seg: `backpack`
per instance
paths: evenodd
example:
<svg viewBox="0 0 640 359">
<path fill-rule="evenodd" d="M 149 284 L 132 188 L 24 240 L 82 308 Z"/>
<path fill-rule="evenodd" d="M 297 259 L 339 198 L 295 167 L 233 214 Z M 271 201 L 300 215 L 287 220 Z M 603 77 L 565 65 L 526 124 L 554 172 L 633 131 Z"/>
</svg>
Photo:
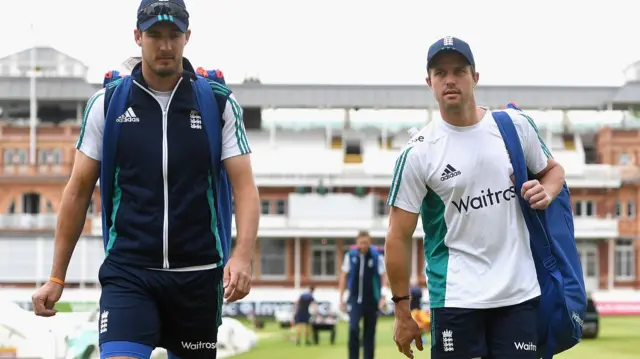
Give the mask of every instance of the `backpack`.
<svg viewBox="0 0 640 359">
<path fill-rule="evenodd" d="M 538 316 L 538 328 L 539 342 L 537 346 L 538 356 L 547 359 L 551 359 L 554 355 L 570 349 L 581 341 L 583 321 L 586 313 L 587 299 L 582 267 L 574 235 L 574 223 L 569 190 L 565 183 L 560 193 L 545 210 L 533 210 L 520 194 L 523 183 L 535 177 L 527 168 L 522 147 L 512 119 L 505 111 L 493 112 L 494 117 L 504 141 L 514 170 L 515 188 L 526 224 L 530 235 L 530 244 L 541 290 L 540 305 Z M 521 111 L 515 104 L 511 103 L 506 107 Z"/>
<path fill-rule="evenodd" d="M 213 180 L 212 186 L 215 197 L 214 204 L 218 221 L 218 231 L 220 236 L 223 265 L 227 262 L 231 248 L 232 230 L 232 188 L 226 171 L 221 161 L 221 146 L 214 146 L 222 136 L 222 128 L 224 124 L 222 115 L 231 91 L 227 88 L 222 72 L 218 70 L 209 71 L 199 67 L 196 71 L 196 80 L 192 82 L 197 105 L 203 121 L 205 130 L 209 139 Z M 103 238 L 106 248 L 109 238 L 109 225 L 112 202 L 112 193 L 117 145 L 113 145 L 113 138 L 119 134 L 119 126 L 115 120 L 120 115 L 126 111 L 129 94 L 133 83 L 132 78 L 114 69 L 106 73 L 103 82 L 105 90 L 105 126 L 103 136 L 103 160 L 100 176 L 101 185 Z"/>
</svg>

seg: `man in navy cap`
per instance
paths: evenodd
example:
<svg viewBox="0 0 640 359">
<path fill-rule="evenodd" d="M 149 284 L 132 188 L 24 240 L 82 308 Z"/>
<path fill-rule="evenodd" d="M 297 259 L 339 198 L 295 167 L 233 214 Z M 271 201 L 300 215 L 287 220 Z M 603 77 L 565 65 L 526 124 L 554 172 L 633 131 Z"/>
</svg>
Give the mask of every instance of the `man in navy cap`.
<svg viewBox="0 0 640 359">
<path fill-rule="evenodd" d="M 422 220 L 431 315 L 431 358 L 464 359 L 476 358 L 509 359 L 537 358 L 537 316 L 541 291 L 531 250 L 529 234 L 512 181 L 513 169 L 503 140 L 490 110 L 477 106 L 474 91 L 479 79 L 474 57 L 469 45 L 461 39 L 449 36 L 436 41 L 428 50 L 426 81 L 439 105 L 441 119 L 434 120 L 412 136 L 398 158 L 387 202 L 391 206 L 385 253 L 387 271 L 394 302 L 396 319 L 394 335 L 399 351 L 413 359 L 411 343 L 415 340 L 418 349 L 422 350 L 420 331 L 410 312 L 410 292 L 409 288 L 411 241 L 419 216 Z M 519 110 L 505 110 L 513 121 L 520 138 L 527 168 L 536 177 L 522 185 L 522 195 L 532 208 L 542 210 L 559 194 L 564 183 L 564 170 L 550 155 L 549 150 L 539 137 L 533 121 Z"/>
<path fill-rule="evenodd" d="M 251 263 L 259 219 L 259 199 L 250 162 L 250 151 L 243 124 L 241 109 L 230 90 L 221 82 L 207 81 L 214 91 L 204 93 L 216 98 L 220 108 L 213 119 L 222 126 L 215 137 L 205 130 L 196 95 L 192 82 L 198 81 L 193 67 L 182 53 L 190 37 L 189 14 L 182 0 L 143 0 L 138 10 L 135 40 L 142 50 L 141 60 L 132 70 L 126 92 L 126 111 L 109 121 L 120 123 L 118 137 L 105 131 L 105 111 L 113 102 L 104 100 L 116 86 L 123 86 L 124 81 L 97 92 L 88 102 L 77 147 L 73 171 L 63 194 L 55 238 L 55 252 L 50 280 L 33 295 L 34 312 L 41 317 L 55 315 L 54 304 L 60 299 L 69 262 L 85 221 L 88 206 L 98 177 L 105 168 L 107 154 L 115 154 L 112 186 L 105 185 L 108 176 L 101 176 L 101 187 L 113 187 L 113 195 L 102 199 L 106 231 L 105 242 L 106 257 L 99 271 L 101 287 L 99 331 L 100 355 L 102 359 L 148 359 L 154 347 L 164 347 L 170 354 L 170 358 L 207 359 L 216 358 L 217 331 L 221 321 L 222 300 L 235 301 L 247 296 L 251 286 Z M 231 239 L 220 225 L 226 210 L 220 210 L 218 192 L 212 186 L 220 172 L 212 170 L 225 168 L 233 190 L 237 228 L 237 243 L 227 263 L 224 247 Z M 211 147 L 219 148 L 220 163 L 213 164 Z"/>
</svg>

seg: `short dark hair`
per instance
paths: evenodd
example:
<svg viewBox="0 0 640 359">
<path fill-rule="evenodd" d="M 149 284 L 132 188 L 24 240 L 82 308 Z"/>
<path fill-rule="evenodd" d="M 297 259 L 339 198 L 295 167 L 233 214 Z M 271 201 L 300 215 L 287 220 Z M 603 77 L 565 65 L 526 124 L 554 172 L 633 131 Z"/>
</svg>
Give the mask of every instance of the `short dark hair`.
<svg viewBox="0 0 640 359">
<path fill-rule="evenodd" d="M 356 238 L 365 237 L 369 237 L 369 238 L 371 237 L 368 231 L 364 230 L 360 230 L 358 233 Z"/>
<path fill-rule="evenodd" d="M 313 285 L 309 287 L 309 289 L 311 292 L 315 291 L 315 285 L 314 287 Z"/>
</svg>

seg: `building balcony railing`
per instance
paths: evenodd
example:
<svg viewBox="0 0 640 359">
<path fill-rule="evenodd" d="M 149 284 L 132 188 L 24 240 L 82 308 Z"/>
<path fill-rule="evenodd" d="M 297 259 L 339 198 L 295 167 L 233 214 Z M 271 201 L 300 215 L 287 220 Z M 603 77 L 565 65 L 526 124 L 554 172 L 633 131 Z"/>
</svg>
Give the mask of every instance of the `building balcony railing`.
<svg viewBox="0 0 640 359">
<path fill-rule="evenodd" d="M 0 216 L 0 230 L 51 230 L 55 229 L 57 221 L 57 214 L 5 214 Z"/>
<path fill-rule="evenodd" d="M 388 216 L 378 216 L 367 219 L 343 219 L 339 218 L 331 219 L 322 218 L 318 219 L 292 219 L 285 215 L 262 215 L 260 221 L 259 236 L 267 238 L 293 238 L 297 237 L 304 238 L 349 238 L 354 237 L 361 230 L 368 230 L 373 237 L 385 238 L 388 226 Z M 576 239 L 591 240 L 615 238 L 619 236 L 618 220 L 614 218 L 584 217 L 574 217 L 575 235 Z M 98 236 L 102 235 L 101 219 L 98 215 L 92 220 L 91 229 L 91 235 Z M 419 220 L 414 237 L 420 238 L 424 236 L 421 222 Z M 234 215 L 232 235 L 236 236 L 235 219 Z"/>
<path fill-rule="evenodd" d="M 36 177 L 36 178 L 47 177 L 56 177 L 65 178 L 70 175 L 72 167 L 72 163 L 65 163 L 63 164 L 6 164 L 0 165 L 0 178 L 20 178 L 27 177 L 31 178 Z"/>
</svg>

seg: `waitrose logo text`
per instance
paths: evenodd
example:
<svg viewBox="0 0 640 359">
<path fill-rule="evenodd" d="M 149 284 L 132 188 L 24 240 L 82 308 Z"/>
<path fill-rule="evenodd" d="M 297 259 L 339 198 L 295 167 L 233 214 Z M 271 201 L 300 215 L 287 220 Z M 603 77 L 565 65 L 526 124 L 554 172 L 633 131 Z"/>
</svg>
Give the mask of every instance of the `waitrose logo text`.
<svg viewBox="0 0 640 359">
<path fill-rule="evenodd" d="M 466 213 L 472 210 L 476 210 L 500 204 L 501 202 L 513 200 L 512 199 L 516 198 L 515 186 L 511 186 L 510 188 L 504 190 L 494 191 L 490 188 L 481 191 L 480 195 L 472 197 L 468 196 L 461 198 L 457 201 L 452 201 L 452 203 L 458 211 L 460 213 L 464 212 Z"/>
<path fill-rule="evenodd" d="M 184 349 L 191 350 L 215 350 L 216 348 L 216 343 L 212 342 L 204 342 L 201 341 L 197 342 L 181 342 L 181 344 Z"/>
</svg>

